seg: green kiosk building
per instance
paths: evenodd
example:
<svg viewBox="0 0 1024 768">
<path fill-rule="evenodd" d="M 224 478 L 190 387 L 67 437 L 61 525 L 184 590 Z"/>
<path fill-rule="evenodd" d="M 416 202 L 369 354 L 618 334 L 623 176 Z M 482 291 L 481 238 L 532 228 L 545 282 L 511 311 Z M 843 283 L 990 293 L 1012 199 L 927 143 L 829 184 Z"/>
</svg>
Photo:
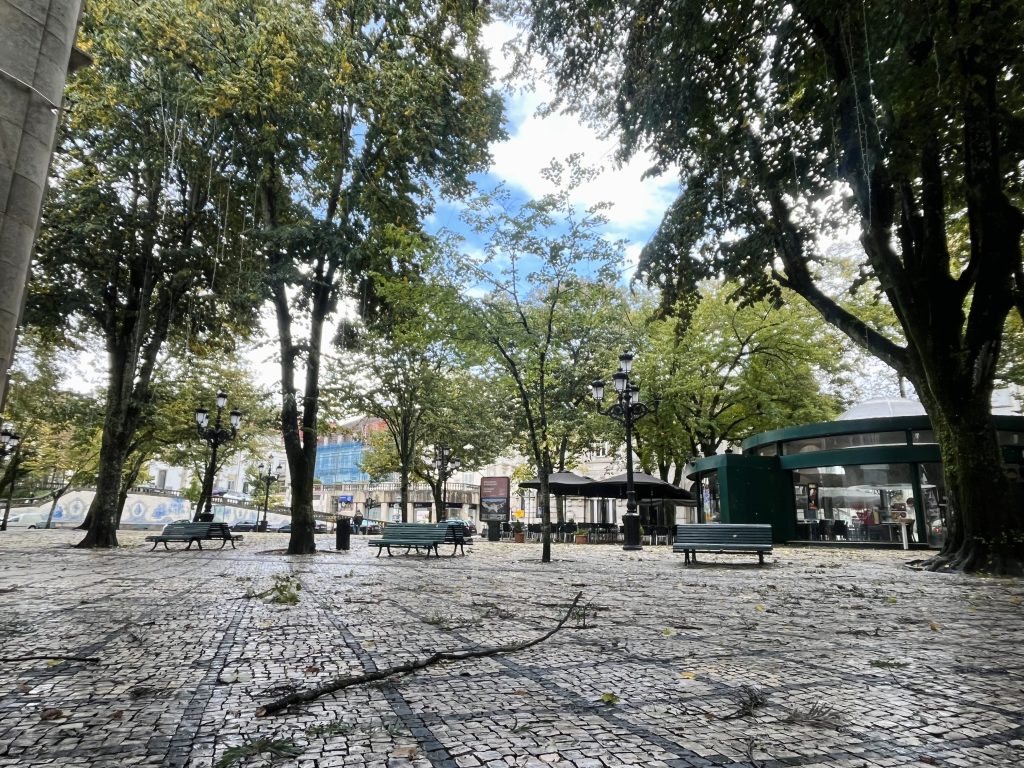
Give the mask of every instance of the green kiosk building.
<svg viewBox="0 0 1024 768">
<path fill-rule="evenodd" d="M 835 421 L 774 430 L 744 440 L 741 453 L 728 452 L 695 460 L 689 479 L 696 481 L 691 489 L 698 499 L 697 520 L 704 523 L 771 523 L 774 541 L 859 541 L 886 544 L 904 542 L 912 546 L 939 548 L 943 543 L 948 521 L 948 505 L 939 450 L 928 417 L 916 401 L 878 399 L 855 406 Z M 1012 482 L 1015 503 L 1024 506 L 1024 416 L 998 414 L 994 417 L 1002 450 L 1003 470 Z"/>
</svg>

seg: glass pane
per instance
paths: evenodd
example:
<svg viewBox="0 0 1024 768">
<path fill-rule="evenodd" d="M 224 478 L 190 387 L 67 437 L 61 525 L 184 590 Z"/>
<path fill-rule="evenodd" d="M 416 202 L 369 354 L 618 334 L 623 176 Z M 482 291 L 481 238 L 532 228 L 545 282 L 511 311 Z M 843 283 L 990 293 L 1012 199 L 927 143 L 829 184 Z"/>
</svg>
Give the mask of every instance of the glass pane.
<svg viewBox="0 0 1024 768">
<path fill-rule="evenodd" d="M 935 462 L 918 464 L 920 486 L 924 504 L 917 505 L 923 512 L 927 533 L 928 543 L 931 547 L 941 548 L 944 544 L 949 522 L 949 509 L 941 463 Z"/>
<path fill-rule="evenodd" d="M 819 437 L 790 441 L 783 444 L 783 455 L 791 455 L 826 450 L 836 450 L 874 446 L 903 445 L 907 443 L 906 433 L 902 431 L 891 431 Z"/>
<path fill-rule="evenodd" d="M 704 523 L 719 523 L 721 519 L 721 510 L 718 472 L 714 471 L 701 477 L 701 507 Z"/>
<path fill-rule="evenodd" d="M 756 451 L 755 454 L 759 456 L 774 456 L 778 455 L 778 449 L 777 444 L 774 443 L 769 445 L 759 447 Z"/>
<path fill-rule="evenodd" d="M 911 433 L 912 441 L 913 445 L 932 444 L 936 444 L 937 440 L 933 430 L 916 430 Z"/>
<path fill-rule="evenodd" d="M 874 464 L 819 467 L 794 471 L 794 490 L 798 538 L 805 540 L 832 540 L 901 541 L 901 527 L 905 527 L 910 541 L 914 541 L 915 523 L 911 464 Z"/>
<path fill-rule="evenodd" d="M 1000 431 L 998 434 L 998 440 L 1000 445 L 1024 445 L 1024 433 L 1016 432 Z"/>
</svg>

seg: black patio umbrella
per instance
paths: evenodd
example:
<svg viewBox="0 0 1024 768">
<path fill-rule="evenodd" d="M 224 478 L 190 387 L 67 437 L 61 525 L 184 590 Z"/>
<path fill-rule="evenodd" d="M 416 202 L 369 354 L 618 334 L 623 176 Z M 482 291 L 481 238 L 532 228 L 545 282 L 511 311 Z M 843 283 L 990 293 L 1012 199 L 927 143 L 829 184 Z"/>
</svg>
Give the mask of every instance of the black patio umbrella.
<svg viewBox="0 0 1024 768">
<path fill-rule="evenodd" d="M 588 486 L 594 482 L 591 478 L 579 475 L 572 472 L 560 472 L 549 475 L 549 489 L 555 496 L 573 496 L 584 495 L 576 492 L 579 488 Z M 540 489 L 540 483 L 539 478 L 519 483 L 519 488 Z"/>
<path fill-rule="evenodd" d="M 693 495 L 688 491 L 652 475 L 640 472 L 633 472 L 634 489 L 637 499 L 653 500 L 664 499 L 696 503 Z M 576 493 L 581 496 L 603 498 L 626 499 L 627 478 L 625 473 L 576 487 Z"/>
</svg>

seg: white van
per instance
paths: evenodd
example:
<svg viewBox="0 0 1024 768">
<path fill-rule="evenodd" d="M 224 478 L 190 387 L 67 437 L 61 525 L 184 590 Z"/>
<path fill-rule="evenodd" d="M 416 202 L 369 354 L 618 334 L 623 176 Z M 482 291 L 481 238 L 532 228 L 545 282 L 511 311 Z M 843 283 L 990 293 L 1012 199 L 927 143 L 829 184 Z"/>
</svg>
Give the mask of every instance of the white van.
<svg viewBox="0 0 1024 768">
<path fill-rule="evenodd" d="M 46 524 L 47 514 L 32 512 L 26 512 L 24 513 L 13 513 L 9 515 L 7 522 L 7 528 L 23 528 L 32 529 L 43 528 Z M 0 521 L 2 521 L 2 513 L 0 513 Z"/>
</svg>

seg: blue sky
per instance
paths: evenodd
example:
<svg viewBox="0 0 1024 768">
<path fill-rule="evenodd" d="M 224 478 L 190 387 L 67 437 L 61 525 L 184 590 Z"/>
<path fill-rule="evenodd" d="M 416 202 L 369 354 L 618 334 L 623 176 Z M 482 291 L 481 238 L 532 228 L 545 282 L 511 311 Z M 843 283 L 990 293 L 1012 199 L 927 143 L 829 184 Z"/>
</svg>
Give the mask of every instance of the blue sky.
<svg viewBox="0 0 1024 768">
<path fill-rule="evenodd" d="M 563 160 L 571 154 L 583 153 L 585 165 L 604 168 L 604 172 L 591 183 L 577 190 L 574 201 L 583 207 L 602 202 L 612 203 L 607 231 L 610 239 L 628 240 L 623 274 L 628 281 L 640 251 L 657 227 L 666 209 L 676 197 L 679 183 L 672 175 L 643 179 L 643 175 L 651 163 L 647 157 L 638 157 L 624 167 L 616 167 L 617 138 L 600 139 L 596 129 L 583 125 L 575 115 L 536 116 L 537 108 L 551 98 L 553 92 L 538 70 L 531 90 L 513 89 L 505 95 L 508 140 L 492 146 L 493 163 L 489 173 L 480 175 L 476 180 L 482 189 L 489 190 L 503 182 L 517 198 L 524 200 L 538 197 L 553 190 L 542 177 L 541 172 L 554 159 Z M 502 52 L 502 44 L 512 37 L 513 31 L 507 24 L 496 22 L 487 27 L 485 37 L 497 78 L 504 79 L 511 65 Z M 441 201 L 428 227 L 433 231 L 447 229 L 462 233 L 458 207 Z"/>
</svg>

